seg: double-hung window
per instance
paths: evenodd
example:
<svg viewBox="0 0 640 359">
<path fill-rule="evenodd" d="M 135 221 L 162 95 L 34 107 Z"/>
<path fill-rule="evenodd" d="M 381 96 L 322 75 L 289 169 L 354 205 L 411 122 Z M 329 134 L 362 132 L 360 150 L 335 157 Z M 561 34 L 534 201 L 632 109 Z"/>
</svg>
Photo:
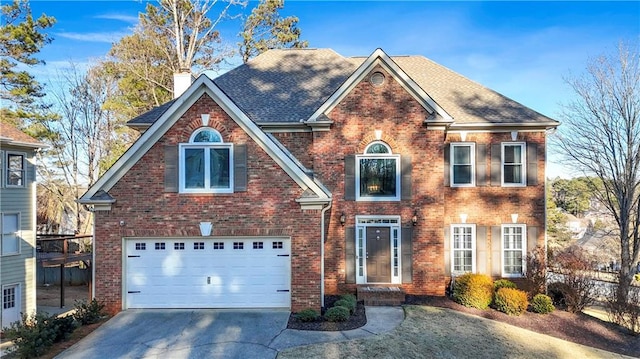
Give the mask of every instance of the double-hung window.
<svg viewBox="0 0 640 359">
<path fill-rule="evenodd" d="M 2 235 L 1 246 L 1 254 L 4 255 L 20 254 L 20 227 L 19 225 L 20 217 L 18 213 L 10 213 L 8 214 L 2 214 L 0 218 L 1 220 Z"/>
<path fill-rule="evenodd" d="M 450 174 L 452 187 L 469 187 L 475 185 L 475 143 L 452 143 L 451 145 Z"/>
<path fill-rule="evenodd" d="M 401 196 L 400 187 L 401 174 L 400 163 L 400 156 L 393 154 L 390 147 L 385 143 L 380 141 L 376 141 L 368 145 L 365 149 L 364 154 L 356 156 L 356 199 L 363 201 L 399 201 Z"/>
<path fill-rule="evenodd" d="M 474 224 L 453 224 L 451 227 L 451 233 L 452 273 L 459 274 L 468 272 L 475 273 L 475 235 L 476 229 Z"/>
<path fill-rule="evenodd" d="M 525 143 L 502 143 L 502 185 L 507 186 L 526 186 L 525 150 Z"/>
<path fill-rule="evenodd" d="M 13 153 L 9 152 L 6 156 L 6 164 L 7 168 L 6 173 L 6 187 L 23 187 L 25 184 L 25 155 L 18 153 Z"/>
<path fill-rule="evenodd" d="M 521 277 L 524 273 L 524 262 L 526 254 L 526 225 L 522 224 L 511 224 L 502 226 L 502 277 Z"/>
<path fill-rule="evenodd" d="M 192 134 L 189 143 L 179 145 L 180 152 L 179 173 L 179 184 L 181 193 L 232 193 L 234 184 L 233 175 L 233 143 L 224 143 L 219 132 L 210 128 L 201 128 Z"/>
</svg>

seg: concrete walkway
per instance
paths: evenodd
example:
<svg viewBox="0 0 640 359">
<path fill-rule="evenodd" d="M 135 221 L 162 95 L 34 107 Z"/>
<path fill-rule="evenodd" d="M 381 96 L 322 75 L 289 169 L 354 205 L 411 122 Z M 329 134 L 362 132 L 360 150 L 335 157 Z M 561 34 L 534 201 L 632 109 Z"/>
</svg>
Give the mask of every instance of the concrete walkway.
<svg viewBox="0 0 640 359">
<path fill-rule="evenodd" d="M 405 319 L 402 307 L 366 307 L 367 324 L 361 328 L 347 331 L 333 332 L 302 331 L 286 329 L 289 316 L 289 311 L 249 310 L 130 310 L 118 314 L 89 335 L 61 354 L 56 358 L 170 358 L 174 359 L 191 358 L 275 358 L 279 350 L 304 345 L 347 340 L 357 338 L 363 338 L 393 330 Z"/>
</svg>

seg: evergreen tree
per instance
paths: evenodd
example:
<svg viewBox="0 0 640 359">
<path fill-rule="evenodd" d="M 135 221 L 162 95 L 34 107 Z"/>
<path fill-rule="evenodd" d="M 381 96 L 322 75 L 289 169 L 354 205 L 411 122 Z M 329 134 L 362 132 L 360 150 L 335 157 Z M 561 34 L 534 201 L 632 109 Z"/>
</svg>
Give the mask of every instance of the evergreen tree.
<svg viewBox="0 0 640 359">
<path fill-rule="evenodd" d="M 35 137 L 40 138 L 52 136 L 41 126 L 44 121 L 52 119 L 56 115 L 45 115 L 48 106 L 43 104 L 42 99 L 45 95 L 43 87 L 23 66 L 31 67 L 45 62 L 34 57 L 44 46 L 52 41 L 51 37 L 43 31 L 54 25 L 55 19 L 44 14 L 37 19 L 33 18 L 28 1 L 22 0 L 16 0 L 1 6 L 2 24 L 0 28 L 0 118 L 19 127 Z"/>
<path fill-rule="evenodd" d="M 301 31 L 297 26 L 299 19 L 294 16 L 281 18 L 278 11 L 284 8 L 284 0 L 261 0 L 258 6 L 254 8 L 249 16 L 244 23 L 243 30 L 240 34 L 242 38 L 243 42 L 239 44 L 241 55 L 245 63 L 251 58 L 256 56 L 270 49 L 283 48 L 304 48 L 308 47 L 308 42 L 300 40 Z"/>
</svg>

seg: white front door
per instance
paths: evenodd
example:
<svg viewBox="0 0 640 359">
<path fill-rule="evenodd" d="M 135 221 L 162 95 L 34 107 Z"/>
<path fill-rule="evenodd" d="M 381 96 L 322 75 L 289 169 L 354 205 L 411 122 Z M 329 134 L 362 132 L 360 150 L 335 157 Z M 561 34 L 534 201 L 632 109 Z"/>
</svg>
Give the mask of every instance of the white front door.
<svg viewBox="0 0 640 359">
<path fill-rule="evenodd" d="M 203 238 L 176 239 L 172 238 L 155 238 L 153 239 L 126 239 L 126 279 L 125 284 L 126 308 L 290 308 L 291 295 L 290 238 L 223 238 L 219 239 Z"/>
<path fill-rule="evenodd" d="M 15 322 L 20 320 L 21 312 L 21 307 L 20 284 L 13 284 L 11 285 L 6 285 L 2 286 L 2 328 L 9 327 L 11 323 Z"/>
</svg>

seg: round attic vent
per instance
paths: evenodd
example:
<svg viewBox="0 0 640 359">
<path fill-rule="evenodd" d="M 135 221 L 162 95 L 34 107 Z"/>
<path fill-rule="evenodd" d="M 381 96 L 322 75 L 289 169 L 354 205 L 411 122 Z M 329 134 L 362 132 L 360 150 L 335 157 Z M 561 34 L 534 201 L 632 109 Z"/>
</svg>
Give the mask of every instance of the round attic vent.
<svg viewBox="0 0 640 359">
<path fill-rule="evenodd" d="M 384 83 L 385 79 L 385 75 L 383 73 L 379 72 L 374 72 L 370 77 L 370 83 L 375 86 L 380 86 Z"/>
</svg>

